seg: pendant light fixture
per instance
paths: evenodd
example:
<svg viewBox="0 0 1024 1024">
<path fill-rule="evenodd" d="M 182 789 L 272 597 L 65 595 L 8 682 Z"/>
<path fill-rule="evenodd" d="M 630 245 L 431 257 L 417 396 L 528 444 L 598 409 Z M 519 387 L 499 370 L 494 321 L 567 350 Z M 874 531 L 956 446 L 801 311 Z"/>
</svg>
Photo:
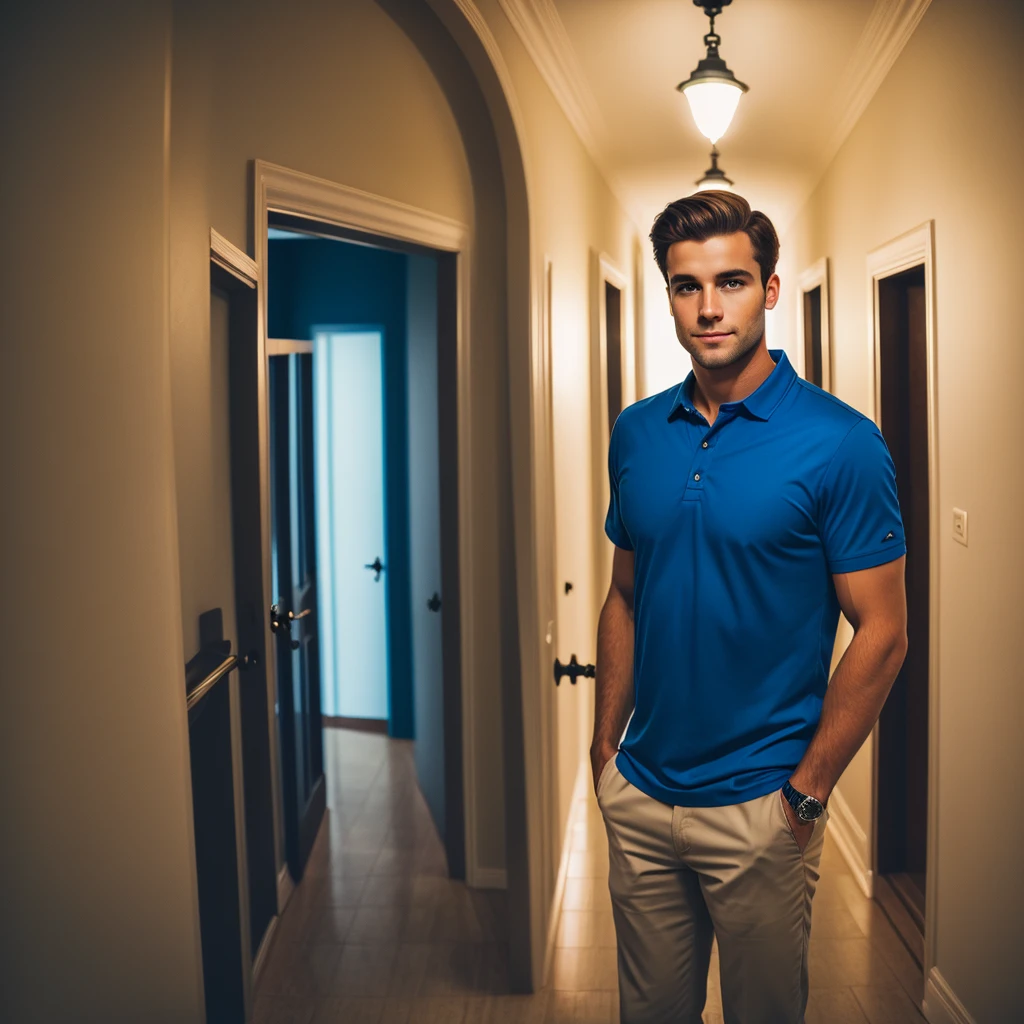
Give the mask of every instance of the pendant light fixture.
<svg viewBox="0 0 1024 1024">
<path fill-rule="evenodd" d="M 702 178 L 696 182 L 696 192 L 714 189 L 732 191 L 733 181 L 726 176 L 724 172 L 719 168 L 717 163 L 719 154 L 714 145 L 711 152 L 711 167 L 706 170 Z"/>
<path fill-rule="evenodd" d="M 695 5 L 704 9 L 710 21 L 710 32 L 704 36 L 706 55 L 687 79 L 676 87 L 686 96 L 694 119 L 700 132 L 714 144 L 727 130 L 735 112 L 740 96 L 749 89 L 744 83 L 738 81 L 719 54 L 718 48 L 722 39 L 714 30 L 714 20 L 733 0 L 692 0 Z"/>
</svg>

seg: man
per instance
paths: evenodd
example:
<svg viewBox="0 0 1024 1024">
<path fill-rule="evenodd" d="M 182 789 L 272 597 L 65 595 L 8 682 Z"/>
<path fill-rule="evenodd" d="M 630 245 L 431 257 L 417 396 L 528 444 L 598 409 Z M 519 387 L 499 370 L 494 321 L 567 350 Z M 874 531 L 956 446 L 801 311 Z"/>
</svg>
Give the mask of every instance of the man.
<svg viewBox="0 0 1024 1024">
<path fill-rule="evenodd" d="M 717 936 L 726 1024 L 796 1024 L 803 1021 L 808 989 L 807 946 L 829 797 L 840 775 L 873 727 L 906 652 L 904 540 L 891 458 L 876 426 L 861 414 L 797 376 L 783 352 L 765 346 L 765 312 L 779 301 L 778 239 L 770 220 L 733 193 L 708 191 L 669 204 L 650 233 L 680 343 L 691 357 L 692 371 L 682 384 L 628 407 L 614 424 L 609 455 L 611 498 L 605 528 L 615 547 L 611 587 L 600 618 L 592 768 L 610 847 L 610 885 L 616 931 L 622 1024 L 699 1024 L 713 937 Z M 854 637 L 831 680 L 828 674 L 840 609 L 854 628 Z"/>
</svg>

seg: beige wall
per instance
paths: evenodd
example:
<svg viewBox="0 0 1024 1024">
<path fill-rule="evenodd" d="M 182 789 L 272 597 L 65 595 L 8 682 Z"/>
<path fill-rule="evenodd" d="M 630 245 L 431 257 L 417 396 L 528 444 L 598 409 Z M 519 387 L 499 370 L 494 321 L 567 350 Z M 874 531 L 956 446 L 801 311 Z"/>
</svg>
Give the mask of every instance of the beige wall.
<svg viewBox="0 0 1024 1024">
<path fill-rule="evenodd" d="M 478 530 L 474 560 L 481 576 L 475 609 L 479 634 L 474 665 L 478 855 L 481 868 L 504 868 L 504 820 L 498 648 L 499 594 L 495 551 L 512 539 L 500 531 L 507 456 L 500 447 L 507 399 L 504 311 L 503 211 L 496 193 L 497 164 L 483 110 L 464 95 L 472 90 L 429 14 L 399 3 L 312 4 L 286 13 L 269 0 L 255 9 L 223 3 L 216 14 L 186 0 L 175 6 L 175 61 L 172 150 L 172 342 L 177 476 L 182 525 L 181 556 L 186 634 L 200 611 L 217 603 L 229 608 L 229 566 L 211 556 L 222 544 L 227 482 L 210 470 L 227 438 L 216 434 L 213 446 L 195 420 L 196 394 L 203 414 L 216 406 L 208 321 L 207 232 L 211 225 L 244 248 L 248 240 L 249 212 L 246 163 L 255 156 L 450 216 L 473 226 L 477 268 L 473 305 L 474 465 Z M 633 230 L 495 2 L 480 5 L 509 65 L 524 118 L 538 249 L 554 259 L 555 379 L 559 416 L 558 475 L 570 496 L 590 487 L 589 446 L 589 263 L 591 250 L 607 252 L 631 279 Z M 594 583 L 590 576 L 591 518 L 586 504 L 568 497 L 559 503 L 565 541 L 559 548 L 559 579 L 571 579 L 577 586 L 565 612 L 580 657 L 593 657 L 595 624 L 589 612 Z"/>
<path fill-rule="evenodd" d="M 927 219 L 935 222 L 938 394 L 939 578 L 938 736 L 938 852 L 929 869 L 938 873 L 936 966 L 978 1024 L 1021 1019 L 1024 997 L 1018 967 L 1024 940 L 1024 885 L 1019 871 L 1024 834 L 1014 789 L 1024 770 L 1020 733 L 1024 707 L 1019 641 L 1024 623 L 1020 593 L 1024 554 L 1019 522 L 1024 491 L 1020 470 L 1024 431 L 1017 409 L 1024 370 L 1024 347 L 1019 336 L 1021 240 L 1024 235 L 1024 210 L 1017 185 L 1023 154 L 1024 77 L 1019 52 L 1024 36 L 1024 6 L 999 2 L 972 4 L 970 12 L 951 0 L 933 0 L 923 21 L 791 229 L 783 237 L 781 271 L 787 332 L 794 333 L 796 274 L 822 255 L 832 260 L 834 391 L 853 406 L 870 411 L 872 379 L 865 258 L 868 252 Z M 871 832 L 871 746 L 860 754 L 842 780 L 841 790 L 867 835 Z M 950 538 L 953 506 L 969 511 L 970 547 L 964 548 Z"/>
<path fill-rule="evenodd" d="M 3 271 L 0 275 L 0 421 L 3 438 L 2 562 L 4 707 L 0 719 L 4 951 L 0 968 L 0 1017 L 8 1021 L 190 1022 L 202 1016 L 178 581 L 168 362 L 165 101 L 171 5 L 126 3 L 22 5 L 6 10 L 1 43 Z"/>
<path fill-rule="evenodd" d="M 171 332 L 176 467 L 181 518 L 181 558 L 185 631 L 205 607 L 231 604 L 230 559 L 215 556 L 228 542 L 222 510 L 229 505 L 229 480 L 211 469 L 226 458 L 227 437 L 209 414 L 226 395 L 209 329 L 208 239 L 211 225 L 250 254 L 251 209 L 248 162 L 259 158 L 451 217 L 473 228 L 472 356 L 475 550 L 476 584 L 471 596 L 479 640 L 465 678 L 474 691 L 476 811 L 475 848 L 479 867 L 500 873 L 505 863 L 500 687 L 503 669 L 497 644 L 502 588 L 511 591 L 513 579 L 498 572 L 496 552 L 512 538 L 500 525 L 508 494 L 503 208 L 498 163 L 484 109 L 457 51 L 430 13 L 413 5 L 384 4 L 402 24 L 371 0 L 313 3 L 285 8 L 278 2 L 201 4 L 183 0 L 175 5 L 172 131 Z"/>
<path fill-rule="evenodd" d="M 424 7 L 387 0 L 283 6 L 182 0 L 140 12 L 136 5 L 22 13 L 5 27 L 4 93 L 27 101 L 4 109 L 4 138 L 17 161 L 5 161 L 4 391 L 6 479 L 18 481 L 17 501 L 3 502 L 8 686 L 16 690 L 3 715 L 7 821 L 8 928 L 19 940 L 4 966 L 3 1005 L 17 1019 L 198 1020 L 201 1002 L 182 657 L 195 650 L 197 613 L 220 604 L 232 633 L 223 347 L 210 322 L 208 243 L 210 226 L 251 253 L 248 162 L 258 157 L 460 219 L 473 229 L 474 516 L 478 525 L 473 600 L 480 638 L 467 674 L 475 693 L 477 851 L 481 867 L 501 874 L 505 856 L 500 643 L 512 595 L 504 233 L 498 158 L 486 114 L 459 53 Z M 502 47 L 525 119 L 537 248 L 554 259 L 555 385 L 558 406 L 559 576 L 576 582 L 576 605 L 559 611 L 581 658 L 593 652 L 592 593 L 592 512 L 575 494 L 589 491 L 589 260 L 603 251 L 633 280 L 634 232 L 494 1 L 481 8 Z M 591 695 L 580 688 L 568 741 L 577 744 Z"/>
<path fill-rule="evenodd" d="M 565 663 L 574 652 L 584 664 L 596 657 L 595 595 L 606 593 L 609 580 L 594 578 L 595 532 L 603 536 L 603 519 L 597 520 L 590 497 L 594 481 L 591 463 L 591 309 L 592 267 L 598 253 L 606 254 L 630 283 L 635 278 L 634 257 L 636 230 L 571 126 L 497 0 L 480 0 L 478 5 L 505 61 L 524 133 L 521 142 L 527 169 L 535 259 L 551 261 L 551 359 L 554 432 L 556 625 L 553 645 L 546 649 L 552 662 L 556 656 Z M 533 895 L 542 915 L 549 910 L 573 788 L 589 742 L 593 702 L 593 682 L 582 678 L 575 688 L 564 682 L 555 692 L 548 670 L 538 679 L 524 672 L 523 687 L 540 687 L 539 697 L 553 700 L 554 728 L 557 735 L 557 758 L 551 777 L 543 779 L 544 797 L 551 800 L 552 845 L 544 851 L 546 892 Z M 538 732 L 525 736 L 526 758 L 542 758 Z M 541 813 L 537 807 L 530 807 L 530 829 L 538 825 L 531 815 Z M 575 585 L 570 595 L 564 593 L 565 580 Z M 538 931 L 546 932 L 546 918 Z"/>
</svg>

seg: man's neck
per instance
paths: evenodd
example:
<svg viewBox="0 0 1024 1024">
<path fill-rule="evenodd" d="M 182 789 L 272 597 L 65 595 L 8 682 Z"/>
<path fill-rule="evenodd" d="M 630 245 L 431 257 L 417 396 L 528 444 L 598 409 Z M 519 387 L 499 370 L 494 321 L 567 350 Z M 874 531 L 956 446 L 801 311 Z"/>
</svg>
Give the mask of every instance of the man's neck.
<svg viewBox="0 0 1024 1024">
<path fill-rule="evenodd" d="M 763 337 L 759 345 L 737 362 L 720 369 L 707 369 L 693 362 L 694 382 L 693 403 L 709 422 L 713 423 L 722 404 L 741 401 L 756 390 L 769 376 L 776 365 L 768 351 Z"/>
</svg>

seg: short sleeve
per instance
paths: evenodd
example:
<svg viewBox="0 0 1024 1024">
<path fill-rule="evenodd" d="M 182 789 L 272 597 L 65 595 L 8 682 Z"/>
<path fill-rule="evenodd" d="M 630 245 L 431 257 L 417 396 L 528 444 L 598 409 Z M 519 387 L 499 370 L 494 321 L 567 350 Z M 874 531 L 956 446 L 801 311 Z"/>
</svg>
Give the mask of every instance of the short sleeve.
<svg viewBox="0 0 1024 1024">
<path fill-rule="evenodd" d="M 620 417 L 613 428 L 609 446 L 608 466 L 610 490 L 610 501 L 605 523 L 605 533 L 617 547 L 627 550 L 633 550 L 633 544 L 622 520 L 619 490 L 620 464 L 619 455 L 622 431 L 619 427 Z"/>
<path fill-rule="evenodd" d="M 819 502 L 819 529 L 830 571 L 834 573 L 846 573 L 874 567 L 896 559 L 906 553 L 905 538 L 897 494 L 894 464 L 881 433 L 871 420 L 863 419 L 849 432 L 834 455 L 823 479 Z"/>
</svg>

